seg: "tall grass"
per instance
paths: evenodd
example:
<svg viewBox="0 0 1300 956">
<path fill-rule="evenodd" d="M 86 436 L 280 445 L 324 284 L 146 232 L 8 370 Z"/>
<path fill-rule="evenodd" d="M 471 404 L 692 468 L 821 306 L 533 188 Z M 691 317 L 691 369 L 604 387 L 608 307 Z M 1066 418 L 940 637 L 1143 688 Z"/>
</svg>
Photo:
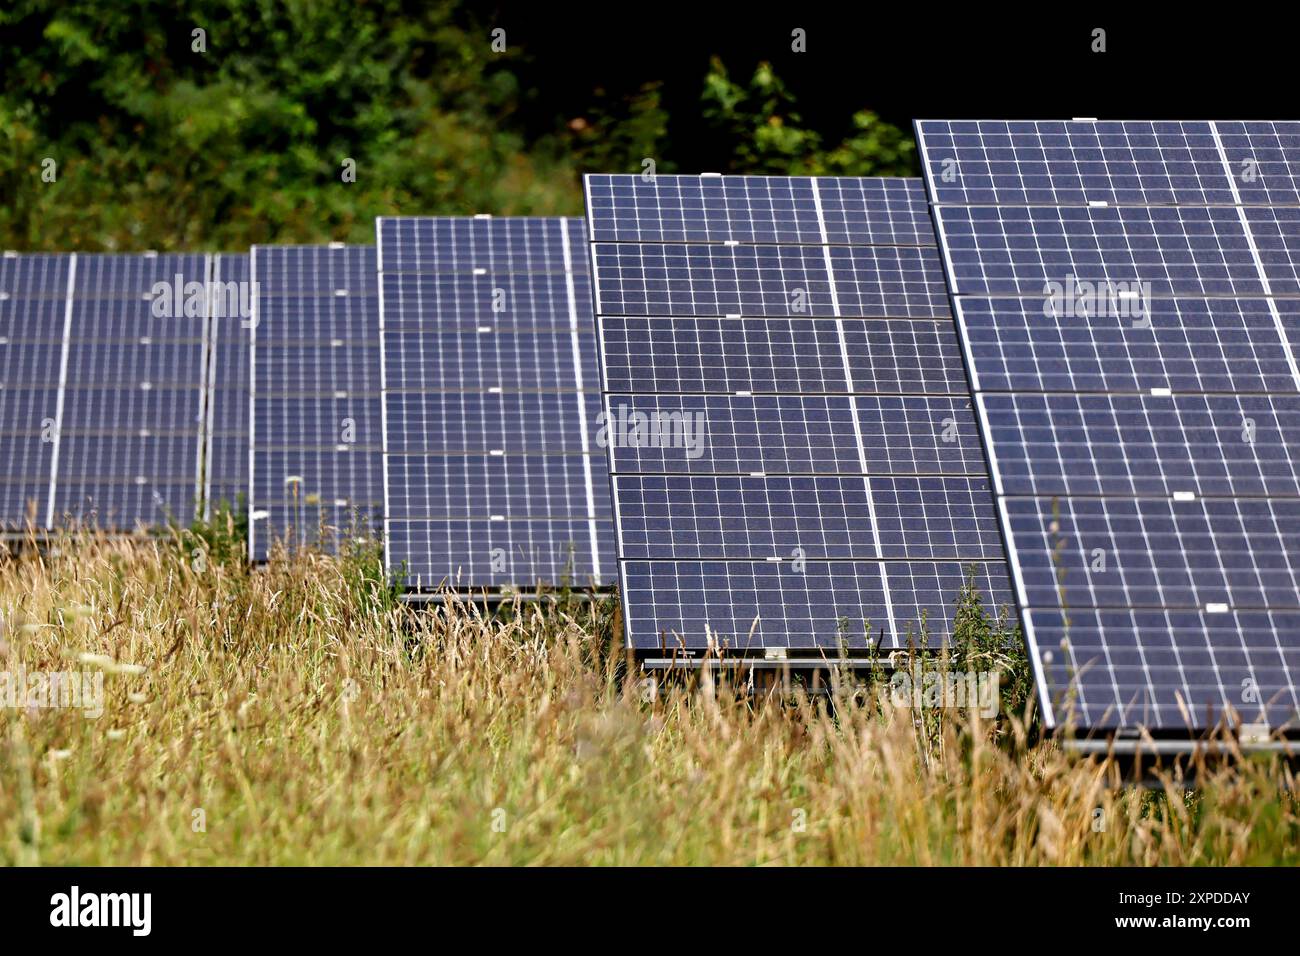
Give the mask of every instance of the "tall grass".
<svg viewBox="0 0 1300 956">
<path fill-rule="evenodd" d="M 64 540 L 45 552 L 0 559 L 0 670 L 104 670 L 105 712 L 98 720 L 68 709 L 0 709 L 0 860 L 11 864 L 1291 864 L 1300 863 L 1300 814 L 1287 768 L 1268 758 L 1203 769 L 1194 791 L 1168 776 L 1154 789 L 1117 787 L 1110 762 L 1072 757 L 1027 731 L 1019 714 L 993 724 L 949 713 L 924 719 L 867 695 L 756 701 L 712 680 L 660 686 L 654 694 L 618 650 L 613 599 L 579 602 L 562 592 L 490 618 L 470 604 L 426 612 L 404 608 L 383 581 L 374 553 L 278 555 L 263 571 L 249 572 L 220 517 L 200 533 L 153 541 Z"/>
</svg>

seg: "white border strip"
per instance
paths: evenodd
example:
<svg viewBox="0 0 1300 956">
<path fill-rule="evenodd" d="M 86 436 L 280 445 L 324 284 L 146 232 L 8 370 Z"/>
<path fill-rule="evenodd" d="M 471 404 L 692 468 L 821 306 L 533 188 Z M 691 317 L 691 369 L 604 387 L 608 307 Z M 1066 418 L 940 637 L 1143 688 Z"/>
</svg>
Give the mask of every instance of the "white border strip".
<svg viewBox="0 0 1300 956">
<path fill-rule="evenodd" d="M 260 295 L 257 280 L 257 253 L 260 247 L 255 245 L 249 251 L 249 279 L 251 292 L 251 325 L 249 329 L 249 375 L 248 454 L 247 523 L 250 562 L 256 561 L 256 512 L 254 488 L 255 461 L 255 434 L 257 382 L 256 375 L 256 337 L 258 324 L 260 320 Z"/>
<path fill-rule="evenodd" d="M 574 368 L 579 427 L 581 438 L 583 472 L 588 509 L 588 520 L 594 584 L 602 585 L 600 550 L 592 471 L 588 440 L 588 423 L 586 414 L 575 285 L 571 252 L 569 242 L 569 217 L 562 217 L 560 221 L 560 226 Z"/>
<path fill-rule="evenodd" d="M 379 400 L 381 424 L 381 474 L 383 501 L 382 525 L 383 529 L 383 563 L 387 578 L 391 581 L 393 573 L 391 549 L 389 491 L 387 400 L 385 331 L 384 275 L 382 251 L 383 247 L 383 223 L 390 217 L 377 217 L 375 221 L 376 239 L 376 274 L 378 309 L 379 381 Z"/>
</svg>

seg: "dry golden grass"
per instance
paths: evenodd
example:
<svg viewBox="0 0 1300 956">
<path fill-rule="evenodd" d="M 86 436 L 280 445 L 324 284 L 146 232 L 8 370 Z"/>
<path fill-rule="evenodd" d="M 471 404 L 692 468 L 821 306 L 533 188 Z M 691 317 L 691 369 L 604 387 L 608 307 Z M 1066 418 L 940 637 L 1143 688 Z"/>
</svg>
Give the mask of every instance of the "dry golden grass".
<svg viewBox="0 0 1300 956">
<path fill-rule="evenodd" d="M 12 864 L 1291 864 L 1299 862 L 1300 815 L 1286 768 L 1268 758 L 1203 773 L 1196 791 L 1107 787 L 1110 764 L 1071 758 L 1051 744 L 1030 745 L 1011 721 L 995 743 L 986 729 L 947 720 L 933 736 L 918 736 L 908 713 L 839 701 L 833 716 L 816 701 L 753 704 L 709 685 L 665 691 L 649 702 L 638 680 L 621 681 L 623 660 L 609 649 L 612 601 L 521 606 L 513 620 L 484 621 L 470 609 L 446 615 L 414 613 L 399 606 L 373 581 L 373 561 L 301 555 L 252 574 L 213 548 L 203 561 L 192 560 L 194 542 L 91 542 L 0 563 L 0 670 L 104 669 L 106 710 L 98 720 L 70 710 L 0 710 L 0 860 Z"/>
</svg>

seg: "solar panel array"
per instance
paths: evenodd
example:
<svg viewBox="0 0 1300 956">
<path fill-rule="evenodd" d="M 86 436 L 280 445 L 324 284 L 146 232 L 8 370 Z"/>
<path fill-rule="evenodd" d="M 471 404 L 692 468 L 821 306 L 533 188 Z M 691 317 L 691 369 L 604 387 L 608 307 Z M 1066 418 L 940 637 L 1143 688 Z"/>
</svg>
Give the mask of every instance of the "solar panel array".
<svg viewBox="0 0 1300 956">
<path fill-rule="evenodd" d="M 988 606 L 1010 602 L 1004 555 L 924 192 L 920 180 L 591 175 L 586 186 L 601 354 L 605 429 L 611 464 L 625 633 L 630 645 L 641 650 L 898 647 L 925 637 L 934 645 L 949 635 L 955 601 L 971 576 Z"/>
<path fill-rule="evenodd" d="M 12 465 L 6 468 L 4 522 L 9 531 L 21 530 L 29 516 L 38 529 L 70 523 L 120 531 L 192 518 L 201 493 L 203 381 L 206 358 L 208 257 L 200 255 L 6 254 L 0 261 L 0 371 L 5 394 L 2 439 Z"/>
<path fill-rule="evenodd" d="M 378 284 L 374 247 L 334 245 L 290 247 L 254 246 L 251 269 L 256 285 L 256 318 L 253 331 L 253 396 L 250 555 L 254 561 L 266 560 L 272 542 L 280 539 L 291 545 L 313 542 L 336 547 L 339 535 L 361 535 L 373 532 L 383 503 Z M 320 542 L 321 523 L 330 531 Z"/>
<path fill-rule="evenodd" d="M 993 475 L 1021 612 L 1045 712 L 1051 724 L 1102 728 L 1203 729 L 1228 716 L 1278 727 L 1297 720 L 1300 634 L 1300 292 L 1300 123 L 920 121 L 916 124 L 934 214 Z"/>
<path fill-rule="evenodd" d="M 607 581 L 613 537 L 604 457 L 594 441 L 599 398 L 589 272 L 581 219 L 476 217 L 472 218 L 380 218 L 377 223 L 382 336 L 386 567 L 414 589 L 512 587 L 567 580 L 582 585 Z"/>
</svg>

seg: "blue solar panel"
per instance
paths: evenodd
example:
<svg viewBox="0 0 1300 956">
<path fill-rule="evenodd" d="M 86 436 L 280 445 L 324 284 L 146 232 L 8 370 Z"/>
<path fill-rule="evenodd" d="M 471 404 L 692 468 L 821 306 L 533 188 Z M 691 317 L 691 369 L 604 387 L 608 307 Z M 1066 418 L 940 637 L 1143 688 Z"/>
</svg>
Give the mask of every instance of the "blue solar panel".
<svg viewBox="0 0 1300 956">
<path fill-rule="evenodd" d="M 859 476 L 679 476 L 627 475 L 613 479 L 624 559 L 715 559 L 760 560 L 790 558 L 800 554 L 812 560 L 897 559 L 997 560 L 1002 550 L 995 516 L 989 505 L 989 490 L 984 479 L 897 477 L 863 479 Z"/>
<path fill-rule="evenodd" d="M 1225 207 L 979 207 L 937 206 L 936 219 L 951 278 L 963 295 L 1048 295 L 1052 282 L 1063 289 L 1071 282 L 1126 284 L 1148 296 L 1257 296 L 1269 294 L 1265 287 L 1269 279 L 1286 280 L 1295 273 L 1289 264 L 1266 263 L 1265 274 L 1261 276 L 1237 210 Z"/>
<path fill-rule="evenodd" d="M 1300 352 L 1300 303 L 1287 300 L 1216 298 L 1151 298 L 1131 315 L 1107 306 L 1106 310 L 1057 307 L 1041 298 L 1008 299 L 961 296 L 955 300 L 959 326 L 963 330 L 973 381 L 978 391 L 1146 391 L 1159 387 L 1181 392 L 1275 392 L 1295 388 L 1288 353 Z M 1276 331 L 1281 321 L 1283 337 Z"/>
<path fill-rule="evenodd" d="M 950 323 L 905 319 L 706 319 L 663 317 L 638 318 L 611 315 L 605 322 L 603 359 L 610 392 L 845 392 L 851 379 L 855 392 L 892 394 L 901 392 L 968 394 L 955 333 Z"/>
<path fill-rule="evenodd" d="M 379 219 L 378 224 L 383 333 L 387 567 L 414 590 L 454 587 L 527 587 L 539 582 L 602 583 L 612 542 L 607 471 L 594 439 L 600 408 L 585 237 L 579 219 L 469 219 Z"/>
<path fill-rule="evenodd" d="M 705 648 L 712 642 L 735 648 L 833 649 L 945 638 L 969 569 L 986 601 L 996 607 L 1010 602 L 996 515 L 940 264 L 918 181 L 790 178 L 590 176 L 586 179 L 606 413 L 602 425 L 613 473 L 624 614 L 629 645 L 643 651 Z"/>
<path fill-rule="evenodd" d="M 20 254 L 7 252 L 0 256 L 0 447 L 6 466 L 0 484 L 0 530 L 18 532 L 29 526 L 48 528 L 54 491 L 53 473 L 61 407 L 61 372 L 68 333 L 70 274 L 75 256 L 63 254 Z"/>
<path fill-rule="evenodd" d="M 923 162 L 938 203 L 962 205 L 1040 205 L 1063 206 L 1103 203 L 1114 205 L 1295 205 L 1300 202 L 1295 155 L 1300 146 L 1300 123 L 1285 122 L 981 121 L 918 121 L 917 128 L 923 147 Z"/>
<path fill-rule="evenodd" d="M 1300 651 L 1293 642 L 1279 641 L 1279 635 L 1300 633 L 1300 611 L 1234 611 L 1213 614 L 1198 610 L 1128 609 L 1072 609 L 1068 613 L 1047 609 L 1031 609 L 1027 614 L 1029 626 L 1038 639 L 1044 684 L 1051 700 L 1060 702 L 1061 722 L 1087 722 L 1102 726 L 1182 727 L 1213 723 L 1216 715 L 1228 709 L 1242 710 L 1244 688 L 1257 698 L 1250 714 L 1271 726 L 1283 726 L 1297 710 L 1296 688 L 1288 675 L 1300 672 Z M 1139 635 L 1141 640 L 1116 641 L 1118 634 Z"/>
<path fill-rule="evenodd" d="M 1184 492 L 1199 495 L 1300 495 L 1300 396 L 1222 395 L 1012 394 L 986 393 L 978 399 L 993 449 L 1000 493 L 1011 495 L 1171 495 Z"/>
<path fill-rule="evenodd" d="M 455 383 L 464 391 L 475 392 L 509 388 L 516 391 L 577 390 L 579 377 L 585 382 L 597 380 L 595 331 L 577 333 L 580 368 L 574 368 L 574 334 L 567 330 L 496 330 L 449 332 L 433 329 L 413 331 L 385 331 L 385 343 L 411 360 L 393 369 L 387 377 L 387 387 L 392 392 L 437 390 L 446 383 Z"/>
<path fill-rule="evenodd" d="M 379 242 L 379 269 L 388 276 L 396 273 L 493 275 L 502 277 L 527 273 L 565 273 L 564 263 L 574 275 L 589 272 L 584 237 L 573 221 L 555 217 L 513 217 L 502 219 L 480 216 L 476 217 L 380 217 L 376 225 Z M 557 318 L 567 314 L 567 307 L 554 314 Z"/>
<path fill-rule="evenodd" d="M 48 298 L 66 300 L 68 296 L 68 273 L 72 258 L 66 253 L 20 253 L 5 251 L 0 257 L 0 309 L 5 301 L 17 299 Z"/>
<path fill-rule="evenodd" d="M 611 315 L 696 316 L 891 316 L 940 317 L 949 315 L 947 293 L 934 248 L 928 247 L 855 246 L 851 247 L 593 243 L 592 252 L 597 276 L 598 312 Z"/>
<path fill-rule="evenodd" d="M 257 314 L 253 337 L 254 367 L 250 547 L 252 560 L 266 560 L 274 541 L 337 547 L 343 537 L 373 536 L 382 504 L 382 417 L 380 395 L 379 306 L 375 248 L 337 245 L 253 248 L 251 270 L 257 285 Z"/>
<path fill-rule="evenodd" d="M 385 331 L 428 329 L 428 315 L 439 315 L 438 331 L 448 331 L 566 329 L 571 294 L 580 315 L 592 309 L 590 281 L 585 273 L 574 271 L 574 281 L 570 283 L 564 271 L 505 274 L 497 273 L 383 273 L 380 278 L 385 304 Z"/>
<path fill-rule="evenodd" d="M 18 297 L 0 297 L 0 337 L 6 346 L 28 342 L 61 342 L 66 308 L 66 295 L 64 298 Z M 6 349 L 7 354 L 17 350 Z"/>
<path fill-rule="evenodd" d="M 89 524 L 109 531 L 129 531 L 173 521 L 188 523 L 194 516 L 202 488 L 203 376 L 208 305 L 209 260 L 205 255 L 147 254 L 78 254 L 71 259 L 67 273 L 70 291 L 59 377 L 58 428 L 52 459 L 52 490 L 46 522 Z"/>
<path fill-rule="evenodd" d="M 1004 498 L 1002 502 L 1012 546 L 1018 555 L 1024 600 L 1029 607 L 1203 609 L 1216 604 L 1228 609 L 1300 609 L 1300 559 L 1295 552 L 1300 526 L 1300 499 L 1209 498 L 1186 501 L 1163 498 Z"/>
<path fill-rule="evenodd" d="M 594 208 L 591 221 L 592 239 L 597 242 L 688 243 L 729 242 L 764 243 L 933 246 L 935 242 L 922 182 L 916 179 L 824 178 L 815 183 L 807 177 L 709 176 L 655 176 L 651 178 L 591 175 L 586 185 Z"/>
<path fill-rule="evenodd" d="M 210 515 L 214 504 L 223 503 L 235 510 L 249 496 L 249 348 L 253 310 L 249 255 L 222 253 L 212 257 L 210 302 L 208 374 L 205 455 L 205 509 Z"/>
<path fill-rule="evenodd" d="M 608 542 L 613 534 L 610 521 L 585 516 L 580 519 L 505 519 L 501 520 L 421 519 L 387 521 L 386 547 L 390 556 L 401 556 L 389 567 L 409 588 L 427 588 L 430 581 L 451 587 L 529 587 L 541 584 L 583 586 L 590 584 L 604 552 L 600 542 Z"/>
<path fill-rule="evenodd" d="M 1300 468 L 1296 457 L 1300 420 L 1300 323 L 1297 308 L 1300 220 L 1295 174 L 1300 125 L 1292 123 L 922 122 L 917 129 L 962 343 L 977 399 L 975 412 L 988 447 L 1017 595 L 1048 724 L 1102 728 L 1204 729 L 1226 719 L 1281 725 L 1300 719 L 1295 690 L 1300 651 Z"/>
<path fill-rule="evenodd" d="M 873 562 L 839 561 L 774 561 L 625 561 L 620 581 L 624 591 L 624 626 L 630 646 L 646 651 L 699 650 L 707 633 L 718 650 L 752 650 L 776 647 L 834 654 L 838 649 L 859 650 L 875 646 L 891 646 L 947 633 L 954 598 L 967 583 L 974 583 L 988 606 L 1003 607 L 1011 600 L 1003 562 L 969 565 L 952 562 Z"/>
<path fill-rule="evenodd" d="M 969 400 L 933 397 L 804 395 L 610 395 L 605 437 L 616 473 L 779 474 L 844 474 L 860 470 L 865 459 L 868 474 L 986 475 L 987 471 Z M 699 439 L 692 442 L 669 440 L 688 414 L 698 424 Z M 632 440 L 638 426 L 645 431 L 645 441 Z"/>
<path fill-rule="evenodd" d="M 0 260 L 0 387 L 7 392 L 5 430 L 15 464 L 5 481 L 4 525 L 14 529 L 32 506 L 40 528 L 76 521 L 110 531 L 130 531 L 171 521 L 189 523 L 202 494 L 242 488 L 241 463 L 247 460 L 247 351 L 238 334 L 238 296 L 228 304 L 223 283 L 242 282 L 247 256 L 142 253 L 138 254 L 4 255 Z"/>
</svg>

